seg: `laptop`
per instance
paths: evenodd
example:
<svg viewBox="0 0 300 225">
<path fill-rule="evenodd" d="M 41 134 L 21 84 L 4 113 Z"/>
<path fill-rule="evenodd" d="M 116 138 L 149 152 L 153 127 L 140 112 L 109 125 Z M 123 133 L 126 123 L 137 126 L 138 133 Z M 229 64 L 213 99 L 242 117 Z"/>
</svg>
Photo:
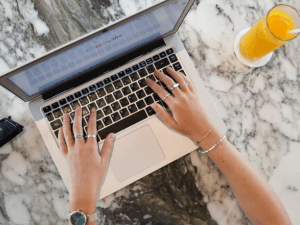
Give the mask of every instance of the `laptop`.
<svg viewBox="0 0 300 225">
<path fill-rule="evenodd" d="M 189 77 L 195 86 L 202 103 L 210 118 L 218 129 L 224 134 L 226 129 L 208 94 L 194 65 L 176 32 L 195 0 L 168 0 L 160 3 L 79 38 L 53 50 L 42 56 L 1 76 L 0 84 L 20 98 L 28 103 L 29 110 L 63 180 L 68 189 L 69 181 L 63 156 L 58 147 L 58 130 L 63 124 L 62 118 L 64 113 L 69 113 L 73 124 L 76 105 L 81 106 L 83 111 L 83 131 L 86 135 L 89 114 L 91 108 L 97 107 L 97 124 L 99 149 L 101 149 L 104 139 L 110 132 L 114 132 L 116 136 L 108 169 L 103 183 L 98 195 L 99 199 L 103 198 L 151 173 L 198 148 L 192 140 L 170 129 L 158 116 L 150 106 L 152 102 L 157 102 L 169 110 L 167 106 L 151 89 L 145 82 L 145 78 L 150 78 L 166 89 L 166 86 L 153 75 L 155 68 L 170 76 L 166 71 L 166 67 L 171 67 Z"/>
</svg>

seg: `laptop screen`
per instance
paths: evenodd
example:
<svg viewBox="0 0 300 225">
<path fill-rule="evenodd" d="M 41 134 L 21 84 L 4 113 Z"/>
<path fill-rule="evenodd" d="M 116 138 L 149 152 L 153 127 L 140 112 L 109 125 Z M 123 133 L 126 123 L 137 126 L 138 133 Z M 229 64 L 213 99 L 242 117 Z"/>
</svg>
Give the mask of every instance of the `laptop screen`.
<svg viewBox="0 0 300 225">
<path fill-rule="evenodd" d="M 188 0 L 179 0 L 175 1 L 170 1 L 170 3 L 147 13 L 117 27 L 79 44 L 39 63 L 10 77 L 8 79 L 30 96 L 34 95 L 67 79 L 72 79 L 73 76 L 96 65 L 108 62 L 112 58 L 125 53 L 134 48 L 160 37 L 174 29 L 185 8 L 189 2 Z"/>
</svg>

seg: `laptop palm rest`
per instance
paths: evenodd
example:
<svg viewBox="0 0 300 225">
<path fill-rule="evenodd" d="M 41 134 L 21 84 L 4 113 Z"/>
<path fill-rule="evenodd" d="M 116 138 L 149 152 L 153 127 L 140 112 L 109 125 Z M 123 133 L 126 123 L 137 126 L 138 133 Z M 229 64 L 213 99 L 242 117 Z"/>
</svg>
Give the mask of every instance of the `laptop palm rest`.
<svg viewBox="0 0 300 225">
<path fill-rule="evenodd" d="M 138 173 L 144 170 L 165 159 L 165 156 L 150 126 L 146 125 L 118 139 L 114 143 L 110 164 L 113 171 L 118 181 L 121 182 Z"/>
</svg>

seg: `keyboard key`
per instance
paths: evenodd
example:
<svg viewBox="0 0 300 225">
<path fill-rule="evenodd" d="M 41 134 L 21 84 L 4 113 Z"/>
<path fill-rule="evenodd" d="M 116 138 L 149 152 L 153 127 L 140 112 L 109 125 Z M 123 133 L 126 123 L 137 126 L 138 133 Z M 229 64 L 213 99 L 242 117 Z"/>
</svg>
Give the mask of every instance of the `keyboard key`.
<svg viewBox="0 0 300 225">
<path fill-rule="evenodd" d="M 155 69 L 153 65 L 150 65 L 146 67 L 147 70 L 149 74 L 153 73 Z"/>
<path fill-rule="evenodd" d="M 126 118 L 121 120 L 114 124 L 99 131 L 98 133 L 101 139 L 105 139 L 109 133 L 115 133 L 115 134 L 137 123 L 147 118 L 147 114 L 146 113 L 143 109 L 142 111 L 136 113 Z"/>
<path fill-rule="evenodd" d="M 152 64 L 153 62 L 152 58 L 147 58 L 149 59 L 146 59 L 147 64 Z"/>
<path fill-rule="evenodd" d="M 186 76 L 186 74 L 184 70 L 182 70 L 178 71 Z"/>
<path fill-rule="evenodd" d="M 50 111 L 51 111 L 51 106 L 47 106 L 43 108 L 44 113 L 46 113 Z"/>
<path fill-rule="evenodd" d="M 178 61 L 178 60 L 175 54 L 174 54 L 170 56 L 169 57 L 170 61 L 173 63 L 177 61 Z"/>
<path fill-rule="evenodd" d="M 54 110 L 53 113 L 55 117 L 55 118 L 59 118 L 59 117 L 63 116 L 63 114 L 61 110 L 62 109 L 56 109 L 58 110 Z"/>
<path fill-rule="evenodd" d="M 147 105 L 149 105 L 153 103 L 154 101 L 152 97 L 150 96 L 149 96 L 144 99 Z"/>
<path fill-rule="evenodd" d="M 128 77 L 130 76 L 125 76 L 127 77 L 122 78 L 122 81 L 124 85 L 130 84 L 131 82 L 130 78 Z"/>
<path fill-rule="evenodd" d="M 97 121 L 97 130 L 99 130 L 103 128 L 104 126 L 102 122 L 103 121 L 98 120 L 100 121 Z"/>
<path fill-rule="evenodd" d="M 102 118 L 104 116 L 101 110 L 98 110 L 96 113 L 96 120 L 98 120 Z"/>
<path fill-rule="evenodd" d="M 103 80 L 104 84 L 109 84 L 111 82 L 110 78 L 107 78 Z"/>
<path fill-rule="evenodd" d="M 112 110 L 110 106 L 107 106 L 103 108 L 102 111 L 103 111 L 105 115 L 107 115 L 113 112 L 112 111 Z"/>
<path fill-rule="evenodd" d="M 119 103 L 120 102 L 115 102 L 111 104 L 112 109 L 115 111 L 119 110 L 121 107 Z"/>
<path fill-rule="evenodd" d="M 50 123 L 51 128 L 54 130 L 55 130 L 63 126 L 61 120 L 59 119 L 57 120 L 56 120 Z"/>
<path fill-rule="evenodd" d="M 51 105 L 53 109 L 55 109 L 59 107 L 59 106 L 58 102 L 55 102 Z"/>
<path fill-rule="evenodd" d="M 74 100 L 74 96 L 72 95 L 71 95 L 67 97 L 67 100 L 70 102 Z"/>
<path fill-rule="evenodd" d="M 60 105 L 63 105 L 67 103 L 66 99 L 63 99 L 59 100 Z"/>
<path fill-rule="evenodd" d="M 148 85 L 149 84 L 147 84 L 145 79 L 142 79 L 138 81 L 139 84 L 141 88 L 142 88 Z"/>
<path fill-rule="evenodd" d="M 160 60 L 159 59 L 159 55 L 155 55 L 152 57 L 154 61 Z"/>
<path fill-rule="evenodd" d="M 127 106 L 129 103 L 126 97 L 119 100 L 119 101 L 122 106 L 123 107 Z"/>
<path fill-rule="evenodd" d="M 75 117 L 75 112 L 71 112 L 73 113 L 70 113 L 70 116 L 73 121 Z"/>
<path fill-rule="evenodd" d="M 119 80 L 113 83 L 115 87 L 115 89 L 119 89 L 119 88 L 123 87 L 123 85 L 121 81 Z"/>
<path fill-rule="evenodd" d="M 52 113 L 48 113 L 46 116 L 49 122 L 50 122 L 55 119 L 54 118 L 54 117 Z"/>
<path fill-rule="evenodd" d="M 97 107 L 95 103 L 94 102 L 88 105 L 88 110 L 89 108 L 90 112 L 93 107 L 96 111 L 97 109 Z"/>
<path fill-rule="evenodd" d="M 144 90 L 146 93 L 148 95 L 154 92 L 149 86 L 148 86 L 144 88 Z"/>
<path fill-rule="evenodd" d="M 130 89 L 131 87 L 132 92 L 134 92 L 140 88 L 138 84 L 135 82 L 136 83 L 130 84 Z"/>
<path fill-rule="evenodd" d="M 154 64 L 157 70 L 158 70 L 170 64 L 169 60 L 166 58 L 163 59 L 155 63 Z"/>
<path fill-rule="evenodd" d="M 158 93 L 154 93 L 153 96 L 154 100 L 157 101 L 161 100 L 161 98 L 156 94 Z"/>
<path fill-rule="evenodd" d="M 137 65 L 133 65 L 132 68 L 134 71 L 138 70 L 139 68 L 140 67 L 136 64 Z"/>
<path fill-rule="evenodd" d="M 141 101 L 136 102 L 137 107 L 140 109 L 144 108 L 146 106 L 143 100 L 139 100 Z"/>
<path fill-rule="evenodd" d="M 104 89 L 102 88 L 96 91 L 99 97 L 102 97 L 106 95 L 106 93 Z"/>
<path fill-rule="evenodd" d="M 140 99 L 146 96 L 145 92 L 142 90 L 140 90 L 136 92 L 136 94 L 138 97 Z"/>
<path fill-rule="evenodd" d="M 90 92 L 89 91 L 87 88 L 85 88 L 81 90 L 82 94 L 84 95 Z"/>
<path fill-rule="evenodd" d="M 80 101 L 82 106 L 83 106 L 89 103 L 89 101 L 87 97 L 83 97 L 78 100 Z"/>
<path fill-rule="evenodd" d="M 77 92 L 73 95 L 77 98 L 78 98 L 82 96 L 81 92 Z"/>
<path fill-rule="evenodd" d="M 118 77 L 116 73 L 115 75 L 113 75 L 111 76 L 111 80 L 114 81 L 118 79 Z"/>
<path fill-rule="evenodd" d="M 82 118 L 82 127 L 85 127 L 87 124 L 84 118 Z M 84 134 L 84 136 L 85 136 L 85 135 Z"/>
<path fill-rule="evenodd" d="M 123 97 L 123 95 L 120 90 L 117 91 L 113 93 L 113 94 L 116 100 L 117 100 Z"/>
<path fill-rule="evenodd" d="M 167 67 L 163 69 L 163 73 L 171 78 L 173 77 L 167 72 L 167 68 L 169 67 Z"/>
<path fill-rule="evenodd" d="M 90 91 L 92 91 L 96 90 L 96 86 L 95 85 L 91 85 L 89 88 Z"/>
<path fill-rule="evenodd" d="M 137 111 L 137 108 L 135 104 L 131 104 L 133 105 L 128 106 L 128 109 L 130 113 L 133 113 Z"/>
<path fill-rule="evenodd" d="M 173 64 L 173 66 L 176 72 L 177 71 L 179 70 L 182 69 L 182 67 L 180 63 L 179 62 L 175 62 L 177 63 Z"/>
<path fill-rule="evenodd" d="M 137 98 L 135 94 L 134 93 L 130 95 L 129 94 L 128 98 L 131 103 L 137 101 Z"/>
<path fill-rule="evenodd" d="M 142 67 L 146 66 L 146 65 L 145 61 L 143 61 L 139 63 L 140 67 Z"/>
<path fill-rule="evenodd" d="M 113 120 L 115 122 L 121 119 L 121 118 L 118 112 L 116 112 L 112 114 L 111 117 Z"/>
<path fill-rule="evenodd" d="M 70 104 L 73 110 L 75 110 L 77 106 L 80 106 L 79 102 L 77 100 L 71 103 Z"/>
<path fill-rule="evenodd" d="M 59 129 L 58 131 L 57 129 L 54 133 L 57 138 L 58 138 Z"/>
<path fill-rule="evenodd" d="M 104 83 L 101 81 L 100 81 L 96 83 L 97 87 L 99 88 L 104 86 Z"/>
<path fill-rule="evenodd" d="M 125 72 L 123 71 L 122 71 L 118 73 L 118 75 L 120 78 L 124 76 L 125 76 Z"/>
<path fill-rule="evenodd" d="M 122 90 L 124 96 L 130 94 L 131 92 L 129 87 L 127 86 L 128 87 L 124 87 Z"/>
<path fill-rule="evenodd" d="M 106 105 L 106 103 L 103 98 L 98 100 L 97 99 L 96 103 L 98 106 L 98 108 L 100 108 Z"/>
<path fill-rule="evenodd" d="M 126 68 L 128 69 L 125 69 L 126 74 L 130 74 L 132 71 L 132 69 L 130 68 Z"/>
<path fill-rule="evenodd" d="M 85 119 L 88 124 L 89 119 L 89 115 L 88 114 L 85 118 Z"/>
<path fill-rule="evenodd" d="M 142 69 L 138 71 L 138 72 L 140 76 L 140 77 L 144 77 L 149 74 L 147 73 L 146 69 Z"/>
<path fill-rule="evenodd" d="M 88 107 L 83 107 L 82 110 L 82 115 L 83 117 L 89 114 L 89 112 L 87 108 Z"/>
<path fill-rule="evenodd" d="M 166 51 L 168 55 L 169 55 L 173 53 L 175 51 L 171 48 L 167 50 Z"/>
<path fill-rule="evenodd" d="M 163 58 L 167 55 L 166 54 L 165 52 L 161 52 L 160 54 L 159 52 L 159 56 L 162 58 Z"/>
<path fill-rule="evenodd" d="M 146 108 L 146 110 L 149 116 L 156 114 L 156 113 L 151 106 L 150 106 Z"/>
<path fill-rule="evenodd" d="M 129 113 L 127 109 L 125 108 L 124 108 L 119 111 L 122 117 L 125 117 L 129 115 Z"/>
<path fill-rule="evenodd" d="M 110 125 L 112 122 L 111 118 L 109 116 L 104 118 L 103 117 L 103 122 L 105 125 L 106 126 Z M 103 138 L 100 136 L 101 139 L 105 139 Z"/>
<path fill-rule="evenodd" d="M 70 113 L 72 110 L 70 106 L 68 105 L 67 105 L 63 107 L 62 108 L 63 113 Z"/>
<path fill-rule="evenodd" d="M 111 85 L 106 86 L 105 88 L 107 93 L 110 93 L 115 90 L 114 89 L 113 85 L 109 84 Z"/>
<path fill-rule="evenodd" d="M 98 99 L 98 97 L 95 92 L 91 92 L 93 93 L 88 94 L 88 97 L 91 102 L 97 99 Z"/>
<path fill-rule="evenodd" d="M 139 75 L 136 73 L 134 73 L 130 75 L 132 81 L 136 81 L 136 80 L 140 79 Z"/>
<path fill-rule="evenodd" d="M 106 99 L 107 104 L 109 104 L 113 102 L 114 102 L 114 98 L 112 94 L 105 96 L 105 101 Z"/>
<path fill-rule="evenodd" d="M 152 75 L 151 75 L 146 78 L 150 79 L 155 82 L 156 81 L 154 76 Z"/>
</svg>

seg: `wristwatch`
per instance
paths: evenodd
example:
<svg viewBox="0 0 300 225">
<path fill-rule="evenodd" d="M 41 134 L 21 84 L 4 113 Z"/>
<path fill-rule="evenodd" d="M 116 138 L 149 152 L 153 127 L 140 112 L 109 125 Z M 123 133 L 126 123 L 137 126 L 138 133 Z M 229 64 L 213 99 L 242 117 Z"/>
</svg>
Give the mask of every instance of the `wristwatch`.
<svg viewBox="0 0 300 225">
<path fill-rule="evenodd" d="M 78 209 L 78 210 L 71 213 L 70 214 L 70 220 L 71 224 L 76 225 L 84 225 L 90 223 L 91 223 L 97 220 L 97 211 L 92 214 L 88 215 L 86 215 Z"/>
</svg>

